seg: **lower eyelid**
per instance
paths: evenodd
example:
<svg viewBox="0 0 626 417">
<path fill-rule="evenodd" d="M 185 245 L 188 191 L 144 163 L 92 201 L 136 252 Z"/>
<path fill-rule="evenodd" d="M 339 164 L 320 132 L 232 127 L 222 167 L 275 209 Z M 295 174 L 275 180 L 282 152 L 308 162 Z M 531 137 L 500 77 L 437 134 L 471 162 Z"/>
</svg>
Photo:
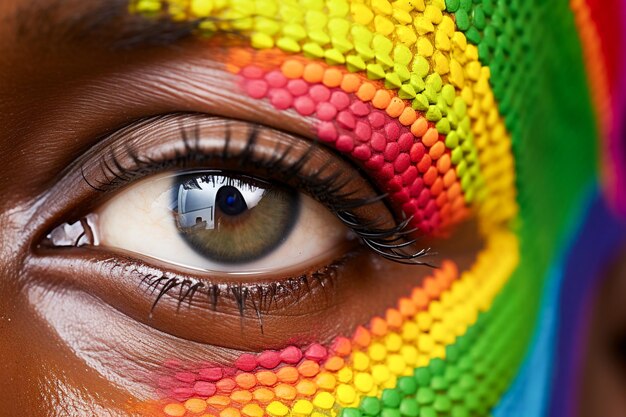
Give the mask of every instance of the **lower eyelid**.
<svg viewBox="0 0 626 417">
<path fill-rule="evenodd" d="M 34 273 L 46 271 L 45 275 L 50 279 L 55 276 L 61 277 L 71 288 L 81 290 L 95 296 L 134 319 L 179 338 L 212 345 L 238 347 L 251 349 L 241 337 L 242 328 L 251 334 L 258 334 L 260 345 L 286 343 L 280 336 L 286 329 L 280 330 L 283 322 L 280 317 L 294 317 L 298 315 L 322 314 L 327 309 L 333 307 L 340 288 L 347 284 L 343 270 L 349 264 L 356 262 L 356 252 L 343 260 L 308 275 L 308 281 L 300 292 L 289 283 L 289 279 L 275 283 L 284 288 L 272 294 L 265 294 L 264 298 L 268 304 L 254 306 L 259 299 L 250 295 L 245 297 L 243 307 L 239 298 L 242 290 L 249 291 L 258 288 L 271 288 L 271 284 L 255 285 L 219 284 L 220 292 L 217 298 L 217 305 L 212 305 L 211 295 L 209 290 L 199 291 L 191 304 L 187 301 L 179 302 L 180 293 L 176 290 L 164 295 L 158 306 L 153 309 L 154 296 L 150 294 L 153 289 L 149 287 L 150 277 L 164 276 L 165 280 L 158 285 L 155 291 L 160 291 L 169 279 L 185 280 L 194 278 L 163 271 L 129 256 L 117 256 L 112 258 L 109 253 L 87 248 L 70 249 L 71 255 L 46 250 L 40 255 L 45 257 L 45 263 L 34 264 Z M 221 328 L 219 332 L 198 333 L 198 328 L 212 328 Z M 210 282 L 204 288 L 211 288 Z M 261 324 L 261 318 L 265 326 L 264 330 Z M 227 287 L 235 291 L 226 291 Z"/>
</svg>

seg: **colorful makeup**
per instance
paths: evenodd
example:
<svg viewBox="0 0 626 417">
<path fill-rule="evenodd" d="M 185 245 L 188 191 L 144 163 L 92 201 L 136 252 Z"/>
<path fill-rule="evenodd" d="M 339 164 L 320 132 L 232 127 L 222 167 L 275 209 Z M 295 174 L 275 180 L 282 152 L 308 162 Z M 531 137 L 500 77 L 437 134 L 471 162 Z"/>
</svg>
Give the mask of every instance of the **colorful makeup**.
<svg viewBox="0 0 626 417">
<path fill-rule="evenodd" d="M 516 239 L 500 226 L 515 214 L 511 144 L 488 83 L 489 73 L 478 63 L 478 52 L 455 27 L 454 20 L 435 4 L 416 8 L 410 3 L 353 4 L 352 17 L 347 17 L 351 6 L 340 2 L 318 3 L 331 10 L 329 19 L 312 4 L 301 26 L 292 22 L 274 31 L 262 25 L 277 13 L 272 11 L 267 18 L 255 15 L 255 7 L 234 11 L 225 3 L 224 16 L 207 2 L 205 12 L 225 20 L 217 25 L 230 25 L 231 12 L 249 14 L 233 20 L 262 28 L 251 35 L 250 44 L 261 52 L 236 47 L 230 50 L 227 68 L 238 76 L 239 89 L 251 99 L 268 101 L 277 111 L 292 111 L 311 120 L 318 140 L 359 162 L 398 211 L 423 233 L 440 233 L 468 216 L 472 206 L 486 227 L 488 244 L 475 268 L 457 281 L 451 263 L 381 318 L 375 318 L 349 338 L 339 337 L 332 346 L 313 345 L 301 350 L 294 346 L 257 355 L 244 354 L 230 368 L 212 367 L 199 368 L 172 362 L 158 379 L 161 395 L 178 401 L 159 405 L 165 415 L 273 416 L 322 414 L 377 415 L 382 412 L 403 415 L 468 415 L 492 406 L 507 382 L 500 382 L 501 389 L 472 394 L 473 388 L 486 389 L 492 382 L 510 380 L 514 366 L 488 377 L 464 363 L 459 370 L 456 362 L 465 360 L 457 353 L 472 348 L 460 340 L 477 320 L 479 311 L 486 311 L 516 265 Z M 396 29 L 382 9 L 388 6 L 395 19 L 409 19 L 394 42 L 389 35 Z M 285 4 L 267 2 L 262 9 L 292 10 Z M 180 8 L 197 14 L 199 3 L 193 3 Z M 490 402 L 477 400 L 488 392 L 494 397 Z M 307 58 L 289 55 L 300 50 L 300 44 Z M 499 357 L 494 364 L 483 363 L 485 371 L 503 360 Z M 277 46 L 283 53 L 261 51 Z M 417 43 L 417 53 L 406 46 Z M 328 26 L 328 35 L 317 30 Z M 374 21 L 374 31 L 365 26 Z M 169 2 L 170 12 L 177 7 Z"/>
<path fill-rule="evenodd" d="M 275 1 L 163 1 L 141 0 L 131 3 L 132 13 L 167 16 L 176 21 L 198 21 L 199 33 L 218 39 L 230 39 L 225 67 L 236 76 L 236 86 L 247 98 L 271 105 L 276 111 L 293 113 L 310 122 L 316 140 L 353 159 L 387 195 L 399 218 L 403 216 L 423 233 L 442 234 L 471 215 L 478 219 L 486 244 L 471 269 L 458 275 L 450 262 L 383 317 L 376 317 L 348 337 L 338 337 L 332 345 L 288 346 L 285 350 L 243 355 L 229 368 L 202 367 L 175 362 L 164 368 L 158 389 L 164 400 L 155 402 L 156 411 L 168 416 L 203 415 L 226 417 L 250 417 L 299 415 L 417 417 L 497 415 L 510 404 L 536 401 L 520 384 L 533 379 L 526 366 L 512 383 L 530 344 L 535 319 L 545 313 L 537 300 L 551 269 L 558 267 L 563 235 L 571 226 L 563 218 L 579 201 L 581 187 L 593 177 L 592 168 L 577 160 L 569 137 L 583 138 L 576 148 L 593 154 L 592 138 L 595 134 L 589 108 L 583 108 L 575 121 L 563 98 L 572 92 L 587 101 L 587 88 L 579 68 L 570 70 L 565 62 L 581 63 L 571 10 L 564 4 L 539 5 L 529 2 L 388 0 L 354 1 L 331 0 Z M 519 196 L 515 181 L 532 183 Z M 242 34 L 241 38 L 228 37 L 231 32 Z"/>
<path fill-rule="evenodd" d="M 336 148 L 340 152 L 349 154 L 369 171 L 379 187 L 391 194 L 389 198 L 394 206 L 402 207 L 402 212 L 406 217 L 413 216 L 412 224 L 425 234 L 444 228 L 465 217 L 465 201 L 456 171 L 452 165 L 452 157 L 436 127 L 422 117 L 418 121 L 415 110 L 405 106 L 403 101 L 397 98 L 392 105 L 391 95 L 385 90 L 379 90 L 371 83 L 361 83 L 361 78 L 347 73 L 347 82 L 339 70 L 326 68 L 316 63 L 307 64 L 296 60 L 286 60 L 280 69 L 266 72 L 255 66 L 249 66 L 241 69 L 242 87 L 252 98 L 268 98 L 277 110 L 295 109 L 300 115 L 315 117 L 319 120 L 316 127 L 318 140 Z M 459 171 L 464 174 L 467 182 L 471 181 L 470 167 Z M 453 155 L 456 163 L 462 157 L 458 151 Z M 416 135 L 422 138 L 421 143 L 415 140 Z M 306 71 L 309 83 L 303 78 Z M 402 115 L 402 123 L 397 120 Z"/>
<path fill-rule="evenodd" d="M 215 3 L 206 3 L 204 13 L 224 22 L 207 22 L 206 32 L 226 30 L 251 30 L 250 45 L 267 53 L 232 49 L 226 66 L 241 77 L 243 91 L 252 98 L 268 100 L 277 110 L 294 110 L 303 116 L 316 118 L 315 129 L 318 138 L 341 152 L 349 153 L 364 165 L 405 215 L 414 217 L 412 223 L 426 233 L 431 233 L 467 217 L 465 206 L 483 207 L 488 212 L 481 217 L 497 224 L 515 215 L 513 166 L 509 139 L 489 85 L 489 71 L 478 62 L 478 51 L 455 27 L 453 17 L 444 13 L 444 4 L 415 5 L 409 2 L 359 4 L 312 2 L 307 13 L 296 13 L 290 6 L 277 3 L 223 6 L 224 11 Z M 195 15 L 201 3 L 167 2 L 166 6 L 173 18 L 201 18 L 206 15 Z M 267 11 L 276 8 L 287 15 L 292 11 L 302 22 L 289 24 L 281 31 L 278 23 L 268 24 Z M 387 15 L 402 16 L 405 26 L 393 27 Z M 332 11 L 328 17 L 320 11 L 325 7 Z M 301 51 L 307 58 L 288 55 Z M 276 54 L 271 48 L 282 50 L 286 55 Z M 264 10 L 257 17 L 256 8 Z M 232 17 L 237 23 L 229 23 Z"/>
<path fill-rule="evenodd" d="M 454 263 L 448 261 L 409 296 L 399 300 L 397 308 L 388 309 L 384 317 L 375 317 L 365 327 L 359 327 L 351 337 L 339 337 L 328 346 L 314 344 L 302 349 L 292 345 L 280 351 L 268 351 L 258 354 L 242 354 L 230 368 L 191 366 L 175 361 L 166 364 L 157 379 L 158 387 L 163 396 L 177 401 L 160 403 L 161 411 L 167 416 L 206 415 L 260 417 L 266 415 L 282 417 L 288 415 L 327 415 L 341 413 L 351 416 L 377 415 L 381 412 L 415 416 L 423 409 L 423 413 L 451 412 L 468 414 L 491 404 L 477 402 L 494 389 L 499 392 L 504 388 L 486 388 L 499 381 L 507 381 L 514 369 L 504 356 L 495 354 L 476 363 L 468 362 L 465 357 L 480 355 L 487 346 L 477 338 L 481 331 L 474 327 L 481 314 L 487 310 L 516 264 L 517 259 L 502 256 L 500 250 L 507 249 L 506 253 L 516 253 L 516 239 L 511 233 L 496 233 L 491 237 L 481 258 L 471 270 L 460 275 Z M 508 322 L 501 319 L 485 334 L 504 333 Z"/>
</svg>

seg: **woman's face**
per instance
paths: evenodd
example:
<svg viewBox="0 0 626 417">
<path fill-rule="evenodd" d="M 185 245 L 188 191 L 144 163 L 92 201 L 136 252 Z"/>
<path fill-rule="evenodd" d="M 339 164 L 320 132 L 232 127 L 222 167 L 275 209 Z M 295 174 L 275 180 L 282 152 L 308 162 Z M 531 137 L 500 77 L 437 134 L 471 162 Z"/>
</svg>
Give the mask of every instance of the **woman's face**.
<svg viewBox="0 0 626 417">
<path fill-rule="evenodd" d="M 507 404 L 526 403 L 528 413 L 545 409 L 550 388 L 533 395 L 532 388 L 511 388 L 522 384 L 539 386 L 551 379 L 541 341 L 558 330 L 550 305 L 559 301 L 548 288 L 567 278 L 552 271 L 578 212 L 596 175 L 593 162 L 595 126 L 572 12 L 564 5 L 500 4 L 435 0 L 309 1 L 241 0 L 17 1 L 0 4 L 0 93 L 0 358 L 0 404 L 8 415 L 283 417 L 287 415 L 412 417 L 512 415 Z M 605 326 L 590 353 L 612 343 L 621 326 Z M 589 378 L 605 378 L 590 365 Z M 592 416 L 595 404 L 582 400 Z M 572 91 L 582 100 L 571 105 Z M 530 373 L 529 363 L 541 364 Z"/>
</svg>

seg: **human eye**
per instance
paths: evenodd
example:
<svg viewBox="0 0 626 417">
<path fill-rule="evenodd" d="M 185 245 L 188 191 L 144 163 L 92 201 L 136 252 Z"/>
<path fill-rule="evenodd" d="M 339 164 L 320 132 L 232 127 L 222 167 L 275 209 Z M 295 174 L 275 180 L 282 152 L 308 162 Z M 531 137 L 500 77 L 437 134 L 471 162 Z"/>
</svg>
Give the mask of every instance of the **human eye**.
<svg viewBox="0 0 626 417">
<path fill-rule="evenodd" d="M 2 64 L 0 68 L 0 317 L 0 406 L 7 415 L 178 417 L 469 417 L 549 414 L 559 416 L 577 408 L 594 416 L 621 407 L 626 372 L 625 280 L 626 152 L 624 113 L 622 14 L 616 5 L 590 1 L 554 2 L 471 0 L 214 0 L 24 1 L 0 1 Z"/>
<path fill-rule="evenodd" d="M 204 134 L 215 140 L 236 130 L 246 132 L 226 142 L 227 156 L 222 149 L 205 168 L 176 169 L 178 161 L 171 161 L 172 168 L 136 180 L 88 216 L 93 222 L 90 232 L 92 243 L 104 247 L 120 249 L 213 275 L 236 275 L 240 280 L 289 272 L 298 276 L 315 265 L 326 264 L 344 254 L 357 238 L 358 224 L 345 225 L 340 219 L 365 222 L 356 218 L 359 207 L 380 205 L 380 199 L 372 189 L 369 196 L 354 188 L 359 174 L 316 144 L 304 144 L 296 138 L 248 124 L 214 120 L 215 124 Z M 394 231 L 383 231 L 384 222 L 391 223 L 392 219 L 381 216 L 369 225 L 362 224 L 362 233 L 374 233 L 378 226 L 380 234 Z M 387 242 L 397 241 L 398 249 L 402 249 L 401 234 L 388 236 Z M 267 145 L 282 146 L 269 160 Z M 136 166 L 123 168 L 117 176 L 129 174 Z M 183 152 L 201 154 L 204 150 L 187 148 Z M 197 142 L 204 138 L 196 137 L 186 139 Z M 143 169 L 152 169 L 152 164 L 144 164 Z M 295 178 L 290 180 L 285 177 L 288 172 Z M 211 158 L 211 151 L 203 156 Z M 248 160 L 241 160 L 245 153 Z"/>
<path fill-rule="evenodd" d="M 242 280 L 255 276 L 303 270 L 345 251 L 349 239 L 347 228 L 323 206 L 307 195 L 290 188 L 282 187 L 254 178 L 231 172 L 210 170 L 161 174 L 131 186 L 95 213 L 94 236 L 100 246 L 129 250 L 135 253 L 215 275 L 235 275 Z"/>
<path fill-rule="evenodd" d="M 73 306 L 78 313 L 55 323 L 56 307 L 45 310 L 61 334 L 81 332 L 73 346 L 82 358 L 143 398 L 156 398 L 146 415 L 178 415 L 186 411 L 223 413 L 258 406 L 272 413 L 299 398 L 305 402 L 338 389 L 339 400 L 346 407 L 383 384 L 382 376 L 394 379 L 425 359 L 412 344 L 418 343 L 417 313 L 456 279 L 458 269 L 472 262 L 483 243 L 471 221 L 451 231 L 451 238 L 434 238 L 415 227 L 413 219 L 397 208 L 362 169 L 319 141 L 252 122 L 202 114 L 176 113 L 139 119 L 105 137 L 72 165 L 41 206 L 55 213 L 35 252 L 36 262 L 49 274 L 65 281 L 70 295 L 77 289 L 83 293 L 54 306 Z M 391 352 L 391 368 L 372 362 L 372 376 L 363 369 L 364 351 L 381 361 L 386 348 Z M 426 334 L 420 346 L 431 350 L 426 355 L 442 355 L 442 332 L 436 341 Z M 344 356 L 352 349 L 359 352 L 351 363 Z M 39 300 L 47 300 L 52 293 L 36 293 Z M 120 376 L 117 369 L 122 366 L 130 371 Z M 100 354 L 103 345 L 111 347 L 109 353 Z M 430 253 L 431 245 L 444 256 Z M 433 320 L 424 312 L 419 320 Z M 408 331 L 399 327 L 406 318 Z M 408 337 L 405 348 L 399 341 Z"/>
<path fill-rule="evenodd" d="M 413 265 L 430 262 L 425 242 L 418 240 L 408 217 L 397 216 L 386 204 L 385 194 L 378 191 L 359 170 L 320 143 L 252 123 L 208 116 L 177 114 L 145 119 L 112 135 L 81 164 L 79 181 L 88 194 L 95 195 L 81 212 L 50 230 L 40 248 L 47 256 L 89 253 L 111 268 L 98 276 L 116 286 L 122 282 L 130 284 L 125 291 L 143 290 L 134 301 L 143 307 L 129 313 L 141 321 L 185 339 L 234 347 L 247 346 L 239 331 L 251 329 L 280 344 L 286 330 L 281 325 L 279 335 L 271 324 L 273 315 L 303 314 L 337 309 L 338 289 L 354 285 L 356 271 L 368 274 L 358 286 L 370 296 L 374 286 L 367 287 L 373 278 L 360 262 L 386 262 Z M 211 322 L 215 315 L 239 317 L 227 331 L 207 336 L 190 335 L 174 324 L 191 313 Z M 124 312 L 129 309 L 125 299 L 110 301 Z"/>
</svg>

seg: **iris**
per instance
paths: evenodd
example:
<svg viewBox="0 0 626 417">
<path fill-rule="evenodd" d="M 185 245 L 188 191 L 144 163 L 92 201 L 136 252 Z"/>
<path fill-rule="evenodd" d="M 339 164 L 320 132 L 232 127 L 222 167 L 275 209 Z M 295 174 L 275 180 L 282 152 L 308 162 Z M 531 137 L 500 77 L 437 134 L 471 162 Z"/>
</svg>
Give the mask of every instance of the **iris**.
<svg viewBox="0 0 626 417">
<path fill-rule="evenodd" d="M 294 190 L 287 189 L 246 177 L 240 177 L 224 173 L 197 173 L 176 180 L 174 203 L 176 207 L 174 214 L 176 225 L 184 240 L 197 252 L 211 261 L 222 263 L 241 263 L 254 261 L 268 254 L 286 240 L 298 216 L 299 200 L 298 193 Z"/>
</svg>

